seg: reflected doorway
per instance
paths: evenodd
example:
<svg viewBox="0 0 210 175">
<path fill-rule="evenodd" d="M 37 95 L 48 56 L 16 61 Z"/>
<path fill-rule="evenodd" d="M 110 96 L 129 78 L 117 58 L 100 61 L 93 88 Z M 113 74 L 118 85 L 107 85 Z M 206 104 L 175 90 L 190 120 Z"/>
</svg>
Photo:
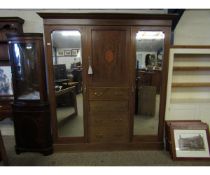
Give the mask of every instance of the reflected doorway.
<svg viewBox="0 0 210 175">
<path fill-rule="evenodd" d="M 79 31 L 73 30 L 66 30 L 64 31 L 53 31 L 51 35 L 52 41 L 53 61 L 54 81 L 55 91 L 56 105 L 57 127 L 58 137 L 83 137 L 84 135 L 83 109 L 83 105 L 82 74 L 81 39 L 81 35 Z"/>
<path fill-rule="evenodd" d="M 159 114 L 161 91 L 162 69 L 162 62 L 164 50 L 164 40 L 165 34 L 161 31 L 138 31 L 136 34 L 136 81 L 135 104 L 134 127 L 134 135 L 158 135 L 159 119 Z"/>
</svg>

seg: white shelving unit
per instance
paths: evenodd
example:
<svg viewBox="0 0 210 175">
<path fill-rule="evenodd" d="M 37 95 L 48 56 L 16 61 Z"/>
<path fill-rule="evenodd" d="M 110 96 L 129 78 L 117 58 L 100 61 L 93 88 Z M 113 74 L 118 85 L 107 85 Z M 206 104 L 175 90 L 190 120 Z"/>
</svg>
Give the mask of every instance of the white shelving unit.
<svg viewBox="0 0 210 175">
<path fill-rule="evenodd" d="M 165 115 L 166 120 L 188 120 L 199 119 L 206 122 L 210 124 L 210 46 L 175 46 L 170 49 L 169 64 L 168 82 L 167 91 L 166 114 Z"/>
</svg>

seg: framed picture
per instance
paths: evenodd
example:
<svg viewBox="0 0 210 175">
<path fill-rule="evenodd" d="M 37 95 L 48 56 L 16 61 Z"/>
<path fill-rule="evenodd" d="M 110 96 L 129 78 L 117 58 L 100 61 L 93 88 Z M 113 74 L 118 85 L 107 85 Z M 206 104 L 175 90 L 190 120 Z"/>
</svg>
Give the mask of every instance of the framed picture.
<svg viewBox="0 0 210 175">
<path fill-rule="evenodd" d="M 64 56 L 72 56 L 72 51 L 70 50 L 64 50 Z"/>
<path fill-rule="evenodd" d="M 64 55 L 64 51 L 62 50 L 58 50 L 57 53 L 58 58 L 59 57 L 63 57 Z"/>
<path fill-rule="evenodd" d="M 189 124 L 190 125 L 197 125 L 199 124 L 200 126 L 201 120 L 168 120 L 166 121 L 165 122 L 165 136 L 166 146 L 166 150 L 170 151 L 171 154 L 171 138 L 170 127 L 176 125 L 178 125 L 180 128 L 180 125 L 184 125 L 185 126 Z"/>
<path fill-rule="evenodd" d="M 11 67 L 9 66 L 0 66 L 0 96 L 9 96 L 13 95 L 12 80 Z"/>
<path fill-rule="evenodd" d="M 204 123 L 201 122 L 196 124 L 191 125 L 190 123 L 186 123 L 186 125 L 182 124 L 182 125 L 175 124 L 177 125 L 172 125 L 170 129 L 172 146 L 172 157 L 174 160 L 191 159 L 210 159 L 209 140 L 209 132 L 208 125 Z"/>
<path fill-rule="evenodd" d="M 72 49 L 71 52 L 72 56 L 77 56 L 78 52 L 78 49 Z"/>
</svg>

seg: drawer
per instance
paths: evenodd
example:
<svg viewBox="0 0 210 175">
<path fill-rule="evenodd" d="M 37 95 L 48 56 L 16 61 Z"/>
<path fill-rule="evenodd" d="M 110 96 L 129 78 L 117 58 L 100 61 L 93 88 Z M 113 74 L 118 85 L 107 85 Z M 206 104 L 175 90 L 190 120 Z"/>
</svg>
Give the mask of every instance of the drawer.
<svg viewBox="0 0 210 175">
<path fill-rule="evenodd" d="M 91 100 L 104 99 L 106 100 L 111 99 L 115 100 L 120 99 L 128 99 L 129 94 L 128 93 L 128 88 L 115 88 L 117 87 L 111 88 L 106 88 L 102 87 L 104 88 L 90 88 L 89 91 L 89 99 Z"/>
<path fill-rule="evenodd" d="M 95 114 L 94 116 L 94 114 L 90 116 L 90 124 L 91 128 L 93 125 L 93 127 L 102 126 L 113 126 L 115 127 L 116 125 L 122 127 L 127 127 L 129 122 L 128 117 L 128 115 L 124 113 L 120 114 L 97 114 L 99 115 Z"/>
<path fill-rule="evenodd" d="M 121 127 L 117 125 L 115 126 L 111 126 L 107 127 L 105 126 L 91 127 L 90 129 L 89 136 L 90 142 L 98 142 L 109 143 L 124 142 L 128 142 L 129 140 L 129 132 L 128 127 Z"/>
<path fill-rule="evenodd" d="M 104 112 L 127 112 L 129 107 L 128 105 L 128 101 L 89 101 L 90 109 L 89 109 L 91 113 Z"/>
</svg>

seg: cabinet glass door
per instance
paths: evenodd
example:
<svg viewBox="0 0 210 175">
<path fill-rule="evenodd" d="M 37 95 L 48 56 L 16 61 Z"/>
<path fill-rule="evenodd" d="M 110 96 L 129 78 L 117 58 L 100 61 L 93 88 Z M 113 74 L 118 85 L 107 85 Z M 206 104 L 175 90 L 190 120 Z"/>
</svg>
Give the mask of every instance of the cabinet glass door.
<svg viewBox="0 0 210 175">
<path fill-rule="evenodd" d="M 40 94 L 39 89 L 37 72 L 38 70 L 36 62 L 36 47 L 35 43 L 29 42 L 31 43 L 11 43 L 10 46 L 10 54 L 11 54 L 10 58 L 12 58 L 13 70 L 13 74 L 16 87 L 16 96 L 18 100 L 39 100 L 40 98 Z"/>
</svg>

